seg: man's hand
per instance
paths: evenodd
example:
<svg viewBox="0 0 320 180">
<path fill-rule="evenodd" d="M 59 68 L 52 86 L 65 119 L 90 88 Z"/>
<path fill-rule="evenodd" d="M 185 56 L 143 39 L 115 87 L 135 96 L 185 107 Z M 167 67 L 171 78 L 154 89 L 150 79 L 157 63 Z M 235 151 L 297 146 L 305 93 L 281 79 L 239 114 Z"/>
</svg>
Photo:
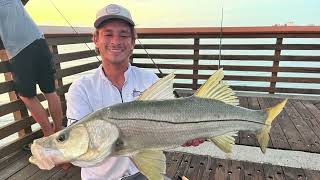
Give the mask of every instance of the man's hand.
<svg viewBox="0 0 320 180">
<path fill-rule="evenodd" d="M 60 166 L 63 170 L 68 171 L 73 165 L 70 163 L 63 163 L 65 164 L 61 164 Z"/>
<path fill-rule="evenodd" d="M 204 139 L 198 138 L 196 139 L 190 140 L 183 144 L 182 146 L 184 147 L 193 146 L 197 146 L 203 143 L 204 141 Z"/>
</svg>

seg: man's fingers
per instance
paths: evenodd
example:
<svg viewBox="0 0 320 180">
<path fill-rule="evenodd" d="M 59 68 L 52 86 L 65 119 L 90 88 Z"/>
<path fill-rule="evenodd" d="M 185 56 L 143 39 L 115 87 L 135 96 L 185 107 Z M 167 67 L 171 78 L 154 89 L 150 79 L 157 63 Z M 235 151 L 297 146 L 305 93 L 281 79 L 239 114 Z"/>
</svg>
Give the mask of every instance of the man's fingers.
<svg viewBox="0 0 320 180">
<path fill-rule="evenodd" d="M 190 180 L 184 176 L 183 175 L 181 179 L 184 180 Z"/>
<path fill-rule="evenodd" d="M 70 163 L 64 163 L 66 164 L 62 164 L 60 165 L 62 169 L 66 171 L 70 169 L 73 165 Z"/>
</svg>

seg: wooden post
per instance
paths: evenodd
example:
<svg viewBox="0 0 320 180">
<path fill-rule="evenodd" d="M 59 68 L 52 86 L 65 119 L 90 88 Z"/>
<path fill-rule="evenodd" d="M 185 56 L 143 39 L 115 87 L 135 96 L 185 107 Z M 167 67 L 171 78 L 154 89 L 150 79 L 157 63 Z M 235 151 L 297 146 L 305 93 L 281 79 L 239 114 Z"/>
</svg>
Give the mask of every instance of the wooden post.
<svg viewBox="0 0 320 180">
<path fill-rule="evenodd" d="M 273 94 L 276 92 L 274 91 L 276 87 L 276 79 L 278 74 L 278 70 L 277 70 L 279 66 L 281 54 L 281 49 L 279 47 L 281 44 L 282 46 L 283 38 L 277 38 L 276 45 L 276 49 L 275 49 L 273 65 L 272 70 L 272 74 L 271 78 L 269 94 Z"/>
<path fill-rule="evenodd" d="M 194 38 L 194 49 L 193 66 L 193 75 L 198 75 L 198 69 L 194 69 L 197 68 L 198 68 L 199 62 L 199 51 L 200 39 L 198 38 Z M 194 76 L 192 84 L 192 88 L 193 90 L 197 90 L 198 80 L 198 79 L 199 78 L 195 77 Z"/>
<path fill-rule="evenodd" d="M 28 117 L 29 116 L 28 111 L 25 105 L 24 108 L 19 111 L 13 112 L 14 120 L 17 121 L 21 120 Z M 30 126 L 24 129 L 19 131 L 18 133 L 19 137 L 21 137 L 25 136 L 25 134 L 33 132 L 32 131 Z M 8 92 L 9 97 L 10 101 L 14 101 L 19 99 L 15 91 L 11 91 L 13 92 Z M 0 50 L 0 57 L 1 61 L 7 61 L 9 60 L 5 50 Z M 4 73 L 5 79 L 5 81 L 13 81 L 11 72 L 6 72 L 8 73 Z"/>
<path fill-rule="evenodd" d="M 65 93 L 63 93 L 59 95 L 61 103 L 62 110 L 63 116 L 64 117 L 66 117 L 66 102 Z M 61 77 L 60 79 L 56 79 L 55 82 L 55 86 L 57 90 L 59 87 L 63 87 L 63 81 Z M 58 50 L 57 45 L 54 45 L 50 46 L 51 53 L 52 52 L 54 55 L 58 54 Z M 55 60 L 58 62 L 55 62 L 55 67 L 57 71 L 60 70 L 61 70 L 61 66 L 59 60 Z M 67 126 L 67 120 L 65 119 L 63 119 L 62 125 L 65 126 Z"/>
</svg>

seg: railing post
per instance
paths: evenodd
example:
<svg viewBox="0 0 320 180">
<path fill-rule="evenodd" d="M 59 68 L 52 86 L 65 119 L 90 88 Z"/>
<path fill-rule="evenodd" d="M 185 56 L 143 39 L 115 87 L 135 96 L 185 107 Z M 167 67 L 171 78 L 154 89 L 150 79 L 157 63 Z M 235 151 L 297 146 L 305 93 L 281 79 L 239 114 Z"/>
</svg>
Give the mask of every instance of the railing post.
<svg viewBox="0 0 320 180">
<path fill-rule="evenodd" d="M 13 112 L 13 116 L 15 121 L 18 121 L 23 119 L 29 116 L 28 111 L 25 105 L 24 108 L 20 109 L 19 111 Z M 33 132 L 32 131 L 30 126 L 24 129 L 19 131 L 18 133 L 19 137 L 23 137 L 25 134 Z M 9 97 L 10 101 L 15 101 L 19 99 L 15 91 L 10 91 L 12 92 L 8 92 Z M 9 60 L 5 50 L 0 50 L 0 57 L 1 61 L 7 61 Z M 4 73 L 5 81 L 13 81 L 11 72 L 6 72 L 8 73 Z"/>
<path fill-rule="evenodd" d="M 192 83 L 192 89 L 195 90 L 199 87 L 197 87 L 198 83 L 198 78 L 194 76 L 198 75 L 198 71 L 199 59 L 199 51 L 200 39 L 196 37 L 195 39 L 194 37 L 194 45 L 193 62 L 193 77 L 194 75 Z"/>
<path fill-rule="evenodd" d="M 275 51 L 274 54 L 274 59 L 272 69 L 272 73 L 270 85 L 269 94 L 274 94 L 275 92 L 276 85 L 276 81 L 278 73 L 278 69 L 280 61 L 281 54 L 281 50 L 280 46 L 282 45 L 283 39 L 284 38 L 277 38 Z"/>
<path fill-rule="evenodd" d="M 65 93 L 60 93 L 62 94 L 58 94 L 60 98 L 61 104 L 63 115 L 63 117 L 66 117 L 66 104 Z M 63 82 L 62 78 L 60 78 L 55 80 L 55 86 L 57 90 L 59 87 L 63 87 Z M 53 45 L 51 46 L 50 47 L 50 48 L 53 54 L 56 55 L 59 53 L 58 50 L 58 49 L 57 45 Z M 55 62 L 55 66 L 56 70 L 57 71 L 61 70 L 61 66 L 59 61 L 60 60 L 56 59 L 57 62 Z M 65 119 L 63 119 L 62 125 L 66 127 L 67 125 L 67 120 Z"/>
</svg>

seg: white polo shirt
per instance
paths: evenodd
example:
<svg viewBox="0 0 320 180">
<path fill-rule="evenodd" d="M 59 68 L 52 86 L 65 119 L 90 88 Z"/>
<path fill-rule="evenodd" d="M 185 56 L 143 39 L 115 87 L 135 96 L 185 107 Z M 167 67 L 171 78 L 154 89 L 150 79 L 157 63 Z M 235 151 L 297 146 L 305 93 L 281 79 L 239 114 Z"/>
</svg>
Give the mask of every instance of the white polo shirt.
<svg viewBox="0 0 320 180">
<path fill-rule="evenodd" d="M 68 125 L 101 108 L 119 103 L 133 101 L 142 92 L 159 79 L 154 73 L 129 65 L 129 69 L 125 72 L 125 84 L 120 92 L 107 78 L 104 74 L 101 65 L 94 74 L 81 78 L 73 82 L 69 89 L 67 96 L 67 109 Z M 83 180 L 95 179 L 108 180 L 119 179 L 124 175 L 131 175 L 137 173 L 138 170 L 128 157 L 111 157 L 105 159 L 103 163 L 99 166 L 81 169 L 81 176 Z"/>
<path fill-rule="evenodd" d="M 38 28 L 27 12 L 24 8 L 20 0 L 0 0 L 0 35 L 9 58 L 10 59 L 15 56 L 23 49 L 29 45 L 34 41 L 41 38 L 44 38 L 43 34 Z"/>
</svg>

